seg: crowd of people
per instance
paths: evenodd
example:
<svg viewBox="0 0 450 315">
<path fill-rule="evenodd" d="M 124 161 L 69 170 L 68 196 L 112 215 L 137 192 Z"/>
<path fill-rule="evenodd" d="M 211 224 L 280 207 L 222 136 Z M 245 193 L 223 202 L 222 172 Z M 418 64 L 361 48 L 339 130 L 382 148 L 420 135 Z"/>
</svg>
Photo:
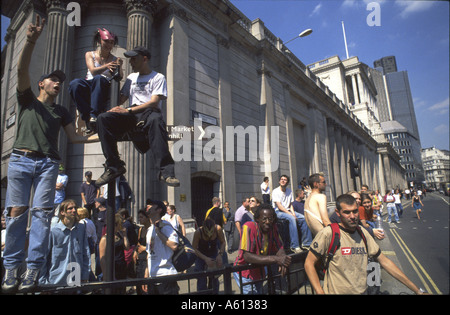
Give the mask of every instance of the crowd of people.
<svg viewBox="0 0 450 315">
<path fill-rule="evenodd" d="M 129 107 L 106 108 L 110 79 L 122 76 L 122 60 L 111 54 L 112 47 L 118 43 L 117 36 L 105 29 L 98 29 L 94 36 L 94 50 L 86 52 L 85 57 L 88 70 L 86 78 L 73 80 L 70 84 L 70 94 L 87 127 L 87 135 L 76 134 L 73 120 L 65 107 L 54 103 L 66 77 L 60 69 L 43 75 L 38 80 L 39 94 L 36 98 L 32 91 L 28 70 L 33 50 L 46 23 L 37 15 L 36 21 L 28 26 L 23 50 L 18 61 L 17 91 L 19 116 L 16 136 L 8 167 L 8 184 L 6 197 L 3 257 L 4 274 L 2 284 L 2 293 L 31 292 L 39 285 L 55 285 L 62 286 L 103 279 L 103 272 L 106 267 L 106 241 L 107 185 L 115 182 L 114 261 L 114 279 L 163 276 L 177 273 L 172 261 L 173 252 L 178 248 L 178 231 L 186 235 L 184 223 L 173 205 L 148 199 L 146 208 L 138 211 L 139 224 L 135 223 L 128 210 L 132 194 L 125 184 L 125 164 L 120 158 L 116 142 L 126 137 L 142 152 L 152 151 L 160 180 L 173 187 L 179 186 L 179 180 L 175 177 L 174 162 L 168 149 L 167 133 L 161 112 L 161 101 L 168 97 L 165 76 L 152 70 L 149 63 L 151 56 L 147 48 L 137 47 L 124 53 L 134 72 L 128 76 L 120 94 L 120 105 L 129 100 Z M 305 266 L 306 272 L 314 289 L 320 293 L 364 293 L 366 288 L 361 277 L 345 283 L 348 270 L 341 268 L 343 261 L 337 254 L 335 263 L 331 263 L 322 287 L 315 274 L 314 266 L 328 247 L 330 226 L 337 221 L 341 228 L 342 241 L 349 246 L 361 246 L 361 235 L 354 230 L 361 224 L 368 247 L 358 252 L 365 254 L 350 261 L 355 270 L 366 272 L 367 257 L 377 259 L 386 270 L 416 293 L 421 292 L 395 265 L 381 253 L 373 237 L 383 239 L 383 233 L 374 223 L 382 210 L 380 196 L 375 192 L 350 192 L 337 198 L 336 210 L 330 217 L 325 193 L 326 183 L 324 174 L 315 174 L 303 179 L 295 193 L 289 187 L 290 178 L 286 175 L 280 176 L 278 186 L 270 192 L 269 177 L 264 177 L 260 194 L 244 198 L 240 207 L 234 212 L 227 201 L 221 209 L 221 198 L 213 197 L 211 209 L 207 210 L 202 225 L 195 231 L 192 244 L 197 256 L 194 271 L 200 271 L 220 268 L 228 262 L 228 253 L 239 250 L 234 265 L 249 264 L 278 264 L 283 275 L 292 262 L 290 254 L 309 250 Z M 85 179 L 80 188 L 81 206 L 64 195 L 68 180 L 58 150 L 58 136 L 61 126 L 72 143 L 87 143 L 100 141 L 105 160 L 105 171 L 95 182 L 90 171 L 85 172 Z M 178 294 L 179 288 L 176 280 L 159 284 L 135 287 L 137 294 Z M 388 223 L 392 219 L 399 222 L 403 209 L 397 205 L 395 194 L 388 192 L 384 198 L 388 213 Z M 239 286 L 263 278 L 266 269 L 256 268 L 234 275 Z M 260 283 L 242 287 L 244 294 L 262 294 Z M 423 204 L 415 193 L 411 198 L 418 217 Z M 196 288 L 200 291 L 207 287 L 207 279 L 199 277 Z M 235 228 L 239 237 L 239 248 L 233 248 Z M 218 293 L 218 280 L 213 278 L 210 287 Z M 144 138 L 130 138 L 130 133 L 140 133 Z M 113 292 L 124 294 L 125 288 Z"/>
</svg>

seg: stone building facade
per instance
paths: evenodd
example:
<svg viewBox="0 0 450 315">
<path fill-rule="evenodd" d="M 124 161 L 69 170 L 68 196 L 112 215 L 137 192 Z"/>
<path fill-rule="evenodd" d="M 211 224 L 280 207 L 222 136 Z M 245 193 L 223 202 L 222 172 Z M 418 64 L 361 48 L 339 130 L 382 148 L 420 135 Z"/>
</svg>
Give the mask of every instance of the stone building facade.
<svg viewBox="0 0 450 315">
<path fill-rule="evenodd" d="M 291 177 L 291 188 L 295 190 L 299 181 L 313 173 L 323 172 L 327 182 L 326 195 L 331 203 L 338 195 L 366 183 L 372 188 L 384 189 L 392 187 L 404 171 L 398 163 L 396 154 L 389 145 L 379 144 L 371 132 L 333 92 L 297 58 L 283 49 L 283 44 L 259 19 L 251 21 L 228 1 L 198 0 L 149 1 L 145 0 L 78 1 L 81 5 L 81 26 L 67 26 L 67 0 L 23 0 L 5 4 L 3 12 L 12 18 L 8 32 L 5 65 L 2 80 L 2 190 L 6 184 L 6 170 L 14 138 L 16 67 L 18 55 L 23 46 L 26 27 L 37 13 L 47 18 L 47 25 L 35 50 L 30 71 L 32 82 L 36 82 L 41 73 L 49 69 L 61 68 L 68 76 L 58 100 L 75 116 L 75 107 L 68 97 L 68 81 L 85 75 L 84 52 L 90 49 L 93 32 L 99 27 L 104 27 L 119 35 L 119 45 L 114 54 L 121 57 L 125 50 L 140 45 L 151 47 L 153 68 L 166 76 L 168 84 L 168 97 L 162 107 L 168 126 L 195 127 L 198 118 L 202 118 L 202 125 L 192 132 L 184 134 L 182 142 L 175 140 L 170 142 L 176 164 L 175 171 L 181 183 L 180 188 L 171 188 L 157 180 L 151 154 L 140 155 L 130 143 L 120 142 L 119 151 L 127 165 L 127 177 L 135 196 L 132 206 L 132 216 L 144 206 L 146 198 L 165 199 L 176 206 L 178 213 L 184 218 L 196 217 L 200 220 L 211 204 L 212 196 L 219 196 L 236 210 L 242 198 L 260 194 L 259 188 L 264 176 L 269 176 L 271 189 L 277 188 L 279 175 L 286 174 Z M 94 179 L 102 173 L 104 160 L 99 143 L 74 145 L 67 142 L 65 135 L 61 132 L 60 147 L 69 178 L 67 196 L 80 201 L 79 189 L 85 170 L 92 170 Z M 360 161 L 361 180 L 356 181 L 356 187 L 350 175 L 349 158 Z M 129 74 L 130 69 L 125 59 L 125 73 Z"/>
</svg>

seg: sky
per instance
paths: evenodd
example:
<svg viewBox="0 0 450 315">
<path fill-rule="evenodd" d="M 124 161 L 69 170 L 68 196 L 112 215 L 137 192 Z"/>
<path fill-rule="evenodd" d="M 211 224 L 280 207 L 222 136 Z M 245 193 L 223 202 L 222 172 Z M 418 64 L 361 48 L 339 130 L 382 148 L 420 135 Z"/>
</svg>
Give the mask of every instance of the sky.
<svg viewBox="0 0 450 315">
<path fill-rule="evenodd" d="M 304 29 L 311 28 L 314 32 L 306 37 L 298 38 L 287 44 L 288 48 L 306 65 L 337 55 L 343 60 L 347 58 L 342 27 L 342 20 L 344 23 L 349 57 L 357 56 L 361 62 L 373 67 L 373 62 L 382 57 L 395 55 L 398 71 L 407 71 L 413 99 L 422 148 L 435 147 L 439 149 L 449 150 L 449 1 L 435 1 L 363 0 L 326 0 L 322 1 L 304 0 L 230 0 L 250 21 L 259 18 L 271 32 L 285 42 L 295 37 Z M 1 36 L 3 49 L 4 38 L 9 21 L 2 16 Z M 379 10 L 374 9 L 373 2 L 379 3 Z"/>
<path fill-rule="evenodd" d="M 343 1 L 333 0 L 318 1 L 306 0 L 292 0 L 288 1 L 272 0 L 230 0 L 249 20 L 261 19 L 266 27 L 277 37 L 286 42 L 295 37 L 305 29 L 311 28 L 314 32 L 306 37 L 298 38 L 286 45 L 305 65 L 337 55 L 342 60 L 347 59 L 342 24 L 344 22 L 349 57 L 357 56 L 360 61 L 373 68 L 373 62 L 382 57 L 395 55 L 398 71 L 407 71 L 417 120 L 422 148 L 435 147 L 439 149 L 449 150 L 449 1 L 407 1 L 385 0 L 381 1 L 369 0 L 347 0 Z M 379 3 L 379 20 L 376 20 L 372 2 Z M 367 20 L 369 15 L 370 24 L 379 21 L 379 25 L 369 26 Z"/>
</svg>

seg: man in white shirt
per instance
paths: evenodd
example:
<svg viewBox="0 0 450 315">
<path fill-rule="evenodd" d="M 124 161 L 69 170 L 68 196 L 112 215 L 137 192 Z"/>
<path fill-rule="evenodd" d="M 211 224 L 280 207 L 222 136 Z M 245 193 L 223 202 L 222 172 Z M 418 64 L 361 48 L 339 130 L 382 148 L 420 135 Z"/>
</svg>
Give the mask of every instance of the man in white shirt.
<svg viewBox="0 0 450 315">
<path fill-rule="evenodd" d="M 178 235 L 170 223 L 161 219 L 166 212 L 166 207 L 161 201 L 154 201 L 147 213 L 151 223 L 146 234 L 148 258 L 148 273 L 150 277 L 155 277 L 167 275 L 176 274 L 177 272 L 172 262 L 173 252 L 177 249 L 178 241 Z M 150 285 L 149 290 L 149 294 L 162 294 L 166 295 L 173 294 L 178 294 L 179 288 L 176 281 L 166 282 L 157 285 Z"/>
<path fill-rule="evenodd" d="M 150 66 L 150 53 L 145 47 L 137 47 L 123 54 L 130 59 L 130 64 L 134 72 L 130 74 L 121 90 L 120 105 L 129 99 L 129 107 L 116 106 L 107 112 L 99 115 L 97 119 L 98 134 L 106 161 L 106 170 L 96 182 L 98 188 L 126 172 L 125 163 L 120 159 L 117 144 L 118 140 L 123 138 L 126 134 L 139 127 L 147 139 L 131 139 L 139 152 L 144 153 L 150 149 L 154 157 L 155 167 L 160 170 L 159 179 L 164 180 L 169 186 L 179 187 L 179 180 L 175 178 L 174 167 L 174 162 L 168 147 L 168 135 L 161 111 L 161 102 L 167 98 L 167 87 L 164 75 L 152 70 Z"/>
<path fill-rule="evenodd" d="M 286 186 L 289 184 L 289 177 L 286 175 L 281 175 L 279 182 L 280 186 L 273 190 L 272 195 L 273 208 L 274 208 L 278 218 L 288 220 L 289 222 L 290 247 L 293 252 L 297 253 L 301 252 L 297 224 L 297 220 L 303 219 L 303 216 L 298 213 L 294 211 L 292 204 L 294 200 L 293 194 L 291 189 Z M 288 243 L 284 245 L 287 247 Z"/>
<path fill-rule="evenodd" d="M 263 181 L 260 187 L 263 200 L 263 203 L 270 204 L 270 192 L 269 181 L 269 177 L 265 176 L 267 177 L 264 177 Z"/>
</svg>

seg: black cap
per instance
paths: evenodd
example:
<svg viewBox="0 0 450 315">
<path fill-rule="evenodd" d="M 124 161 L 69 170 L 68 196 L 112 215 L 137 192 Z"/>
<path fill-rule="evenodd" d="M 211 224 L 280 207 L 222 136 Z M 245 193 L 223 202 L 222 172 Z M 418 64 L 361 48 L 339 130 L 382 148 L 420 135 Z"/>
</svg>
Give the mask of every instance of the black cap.
<svg viewBox="0 0 450 315">
<path fill-rule="evenodd" d="M 150 59 L 151 57 L 150 51 L 146 48 L 142 46 L 138 46 L 133 49 L 134 50 L 126 51 L 124 54 L 125 57 L 134 57 L 138 55 L 146 56 L 146 57 Z"/>
<path fill-rule="evenodd" d="M 92 176 L 92 172 L 90 171 L 86 171 L 85 174 L 85 176 Z"/>
<path fill-rule="evenodd" d="M 43 74 L 40 78 L 38 82 L 40 82 L 52 76 L 56 76 L 60 81 L 61 83 L 65 81 L 66 77 L 66 76 L 63 71 L 59 70 L 56 70 L 48 74 Z"/>
</svg>

